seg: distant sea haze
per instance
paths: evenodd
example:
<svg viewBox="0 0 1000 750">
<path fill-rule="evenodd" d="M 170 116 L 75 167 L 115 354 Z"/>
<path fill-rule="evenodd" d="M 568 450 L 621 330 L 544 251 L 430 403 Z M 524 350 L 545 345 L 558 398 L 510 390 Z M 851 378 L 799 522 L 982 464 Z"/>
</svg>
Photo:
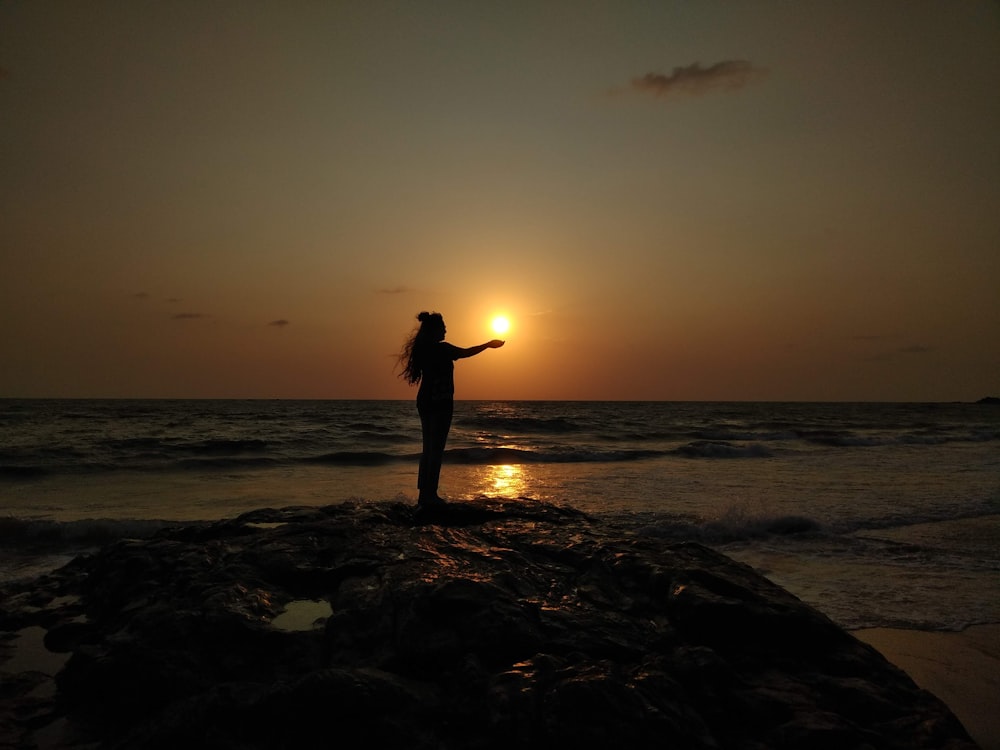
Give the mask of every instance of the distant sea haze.
<svg viewBox="0 0 1000 750">
<path fill-rule="evenodd" d="M 953 630 L 974 622 L 1000 622 L 1000 411 L 989 404 L 532 402 L 458 402 L 441 482 L 441 493 L 452 502 L 478 495 L 530 498 L 571 505 L 597 517 L 633 525 L 635 534 L 703 542 L 753 565 L 848 628 L 879 625 Z M 414 502 L 420 431 L 414 403 L 403 401 L 0 400 L 0 546 L 12 552 L 5 576 L 27 575 L 91 545 L 121 536 L 148 534 L 165 524 L 229 517 L 254 508 L 358 502 Z"/>
</svg>

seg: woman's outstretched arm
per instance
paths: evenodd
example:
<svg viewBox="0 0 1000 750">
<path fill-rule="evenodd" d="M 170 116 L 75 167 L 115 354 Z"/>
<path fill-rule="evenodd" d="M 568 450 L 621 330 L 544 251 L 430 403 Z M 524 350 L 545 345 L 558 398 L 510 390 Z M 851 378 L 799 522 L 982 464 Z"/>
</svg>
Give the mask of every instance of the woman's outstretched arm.
<svg viewBox="0 0 1000 750">
<path fill-rule="evenodd" d="M 498 348 L 504 345 L 504 340 L 491 340 L 491 341 L 475 346 L 467 348 L 457 348 L 456 355 L 456 359 L 470 357 L 480 353 L 488 348 Z"/>
</svg>

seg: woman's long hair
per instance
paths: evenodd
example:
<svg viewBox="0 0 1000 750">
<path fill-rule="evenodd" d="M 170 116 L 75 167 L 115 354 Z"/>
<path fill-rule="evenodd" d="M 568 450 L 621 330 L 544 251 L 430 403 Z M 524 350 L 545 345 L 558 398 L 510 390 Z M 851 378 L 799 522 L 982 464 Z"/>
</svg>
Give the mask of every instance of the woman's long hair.
<svg viewBox="0 0 1000 750">
<path fill-rule="evenodd" d="M 416 384 L 421 380 L 423 365 L 423 359 L 428 345 L 436 343 L 441 339 L 440 335 L 444 327 L 443 316 L 439 313 L 422 311 L 417 316 L 420 325 L 405 343 L 399 357 L 399 363 L 403 369 L 399 376 L 412 385 Z"/>
</svg>

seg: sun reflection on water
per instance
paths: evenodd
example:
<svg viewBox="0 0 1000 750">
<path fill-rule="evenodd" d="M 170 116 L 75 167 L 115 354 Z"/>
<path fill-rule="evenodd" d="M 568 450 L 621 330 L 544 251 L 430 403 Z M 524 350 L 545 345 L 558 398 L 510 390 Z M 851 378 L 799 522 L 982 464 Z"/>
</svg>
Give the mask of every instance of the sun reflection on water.
<svg viewBox="0 0 1000 750">
<path fill-rule="evenodd" d="M 500 465 L 489 465 L 481 467 L 480 476 L 478 477 L 481 494 L 493 496 L 512 497 L 520 497 L 527 494 L 528 476 L 521 465 L 502 464 Z"/>
</svg>

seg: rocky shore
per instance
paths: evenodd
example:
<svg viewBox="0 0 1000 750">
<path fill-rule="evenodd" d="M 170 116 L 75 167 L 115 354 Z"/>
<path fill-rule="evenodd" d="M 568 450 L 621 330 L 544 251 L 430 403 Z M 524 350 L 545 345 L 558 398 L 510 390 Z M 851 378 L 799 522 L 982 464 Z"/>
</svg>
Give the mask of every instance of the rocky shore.
<svg viewBox="0 0 1000 750">
<path fill-rule="evenodd" d="M 402 503 L 357 503 L 318 508 L 263 509 L 223 522 L 168 529 L 147 540 L 121 540 L 36 581 L 6 585 L 0 593 L 0 748 L 63 747 L 112 748 L 282 748 L 320 741 L 337 747 L 442 748 L 663 748 L 975 748 L 949 709 L 875 651 L 749 568 L 696 543 L 664 543 L 560 507 L 535 502 L 480 499 L 427 515 Z M 35 634 L 45 647 L 31 665 L 18 655 Z M 42 655 L 57 659 L 44 668 Z"/>
</svg>

